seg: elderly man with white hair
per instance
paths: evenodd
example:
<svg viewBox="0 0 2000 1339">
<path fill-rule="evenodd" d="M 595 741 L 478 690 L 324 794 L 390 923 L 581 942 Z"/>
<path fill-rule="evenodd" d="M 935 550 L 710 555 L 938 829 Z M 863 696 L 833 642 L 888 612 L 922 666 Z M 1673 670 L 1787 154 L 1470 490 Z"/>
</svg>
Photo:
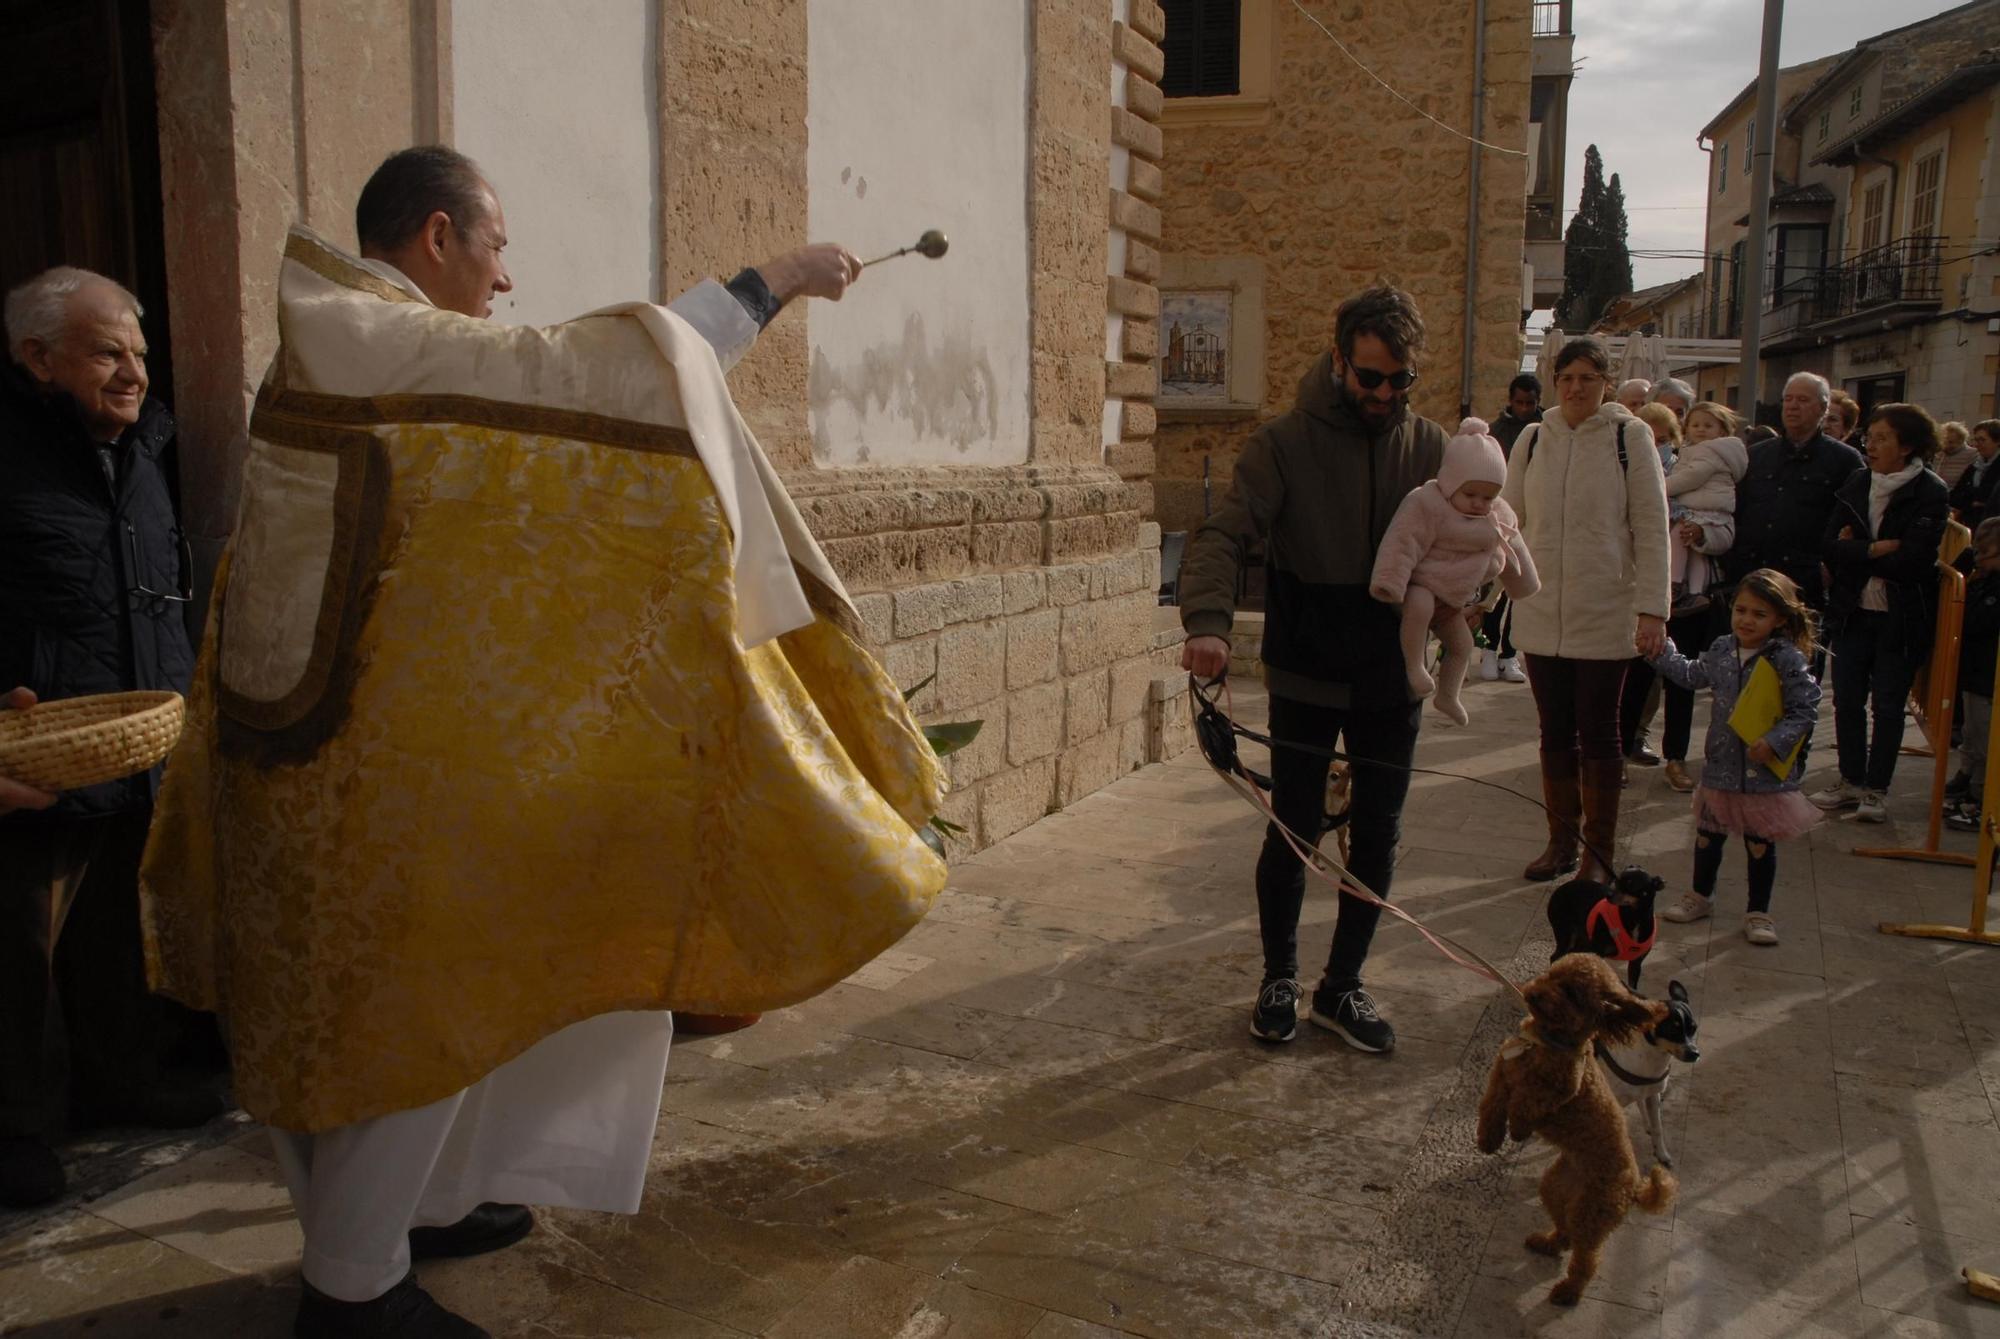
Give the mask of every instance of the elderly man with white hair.
<svg viewBox="0 0 2000 1339">
<path fill-rule="evenodd" d="M 1687 383 L 1677 378 L 1666 378 L 1653 386 L 1648 402 L 1662 404 L 1674 412 L 1677 418 L 1684 420 L 1697 399 L 1694 389 Z"/>
<path fill-rule="evenodd" d="M 1652 383 L 1644 378 L 1631 378 L 1620 383 L 1615 394 L 1616 401 L 1635 414 L 1647 402 L 1652 389 Z"/>
<path fill-rule="evenodd" d="M 1816 373 L 1798 372 L 1785 382 L 1781 410 L 1783 436 L 1750 447 L 1748 470 L 1737 487 L 1735 542 L 1723 563 L 1732 580 L 1764 566 L 1782 571 L 1796 582 L 1811 608 L 1824 610 L 1825 596 L 1821 567 L 1824 529 L 1839 486 L 1866 465 L 1859 451 L 1825 434 L 1822 427 L 1832 392 L 1828 382 Z"/>
<path fill-rule="evenodd" d="M 193 657 L 183 618 L 192 573 L 172 502 L 173 418 L 149 390 L 140 302 L 120 285 L 91 271 L 59 266 L 24 282 L 5 297 L 8 363 L 0 372 L 0 684 L 14 689 L 0 706 L 135 689 L 187 690 Z M 49 1201 L 65 1190 L 64 1171 L 49 1141 L 66 1121 L 178 1127 L 201 1123 L 223 1109 L 219 1094 L 194 1079 L 169 1084 L 160 1073 L 177 1009 L 145 992 L 136 880 L 159 778 L 156 772 L 50 797 L 0 788 L 0 1206 L 21 1207 Z"/>
</svg>

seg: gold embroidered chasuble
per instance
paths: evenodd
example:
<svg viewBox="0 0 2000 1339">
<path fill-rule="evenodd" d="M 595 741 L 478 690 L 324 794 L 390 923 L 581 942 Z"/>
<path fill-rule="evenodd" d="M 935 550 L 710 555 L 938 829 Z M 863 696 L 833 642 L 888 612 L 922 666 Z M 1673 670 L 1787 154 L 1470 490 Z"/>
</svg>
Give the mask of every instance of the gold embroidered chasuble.
<svg viewBox="0 0 2000 1339">
<path fill-rule="evenodd" d="M 568 1024 L 620 1009 L 757 1012 L 804 1000 L 848 975 L 912 928 L 944 885 L 944 865 L 917 836 L 944 793 L 944 774 L 893 684 L 860 643 L 847 597 L 730 401 L 710 346 L 666 309 L 634 304 L 542 330 L 494 326 L 436 308 L 298 229 L 280 271 L 281 345 L 254 412 L 238 527 L 217 579 L 182 742 L 169 763 L 143 877 L 149 971 L 158 990 L 226 1018 L 239 1099 L 258 1120 L 303 1133 L 349 1124 L 447 1097 Z"/>
</svg>

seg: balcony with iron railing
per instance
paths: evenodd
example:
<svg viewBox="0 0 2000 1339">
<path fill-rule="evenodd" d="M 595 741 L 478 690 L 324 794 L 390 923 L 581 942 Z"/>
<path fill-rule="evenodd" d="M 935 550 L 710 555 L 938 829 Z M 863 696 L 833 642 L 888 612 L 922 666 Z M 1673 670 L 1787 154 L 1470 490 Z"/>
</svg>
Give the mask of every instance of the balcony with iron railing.
<svg viewBox="0 0 2000 1339">
<path fill-rule="evenodd" d="M 1537 37 L 1572 36 L 1572 0 L 1533 0 L 1532 10 L 1533 20 L 1532 33 Z"/>
<path fill-rule="evenodd" d="M 1814 297 L 1814 321 L 1823 324 L 1859 316 L 1886 315 L 1899 311 L 1935 310 L 1941 305 L 1943 258 L 1949 246 L 1946 238 L 1919 235 L 1904 238 L 1861 253 L 1821 272 Z"/>
</svg>

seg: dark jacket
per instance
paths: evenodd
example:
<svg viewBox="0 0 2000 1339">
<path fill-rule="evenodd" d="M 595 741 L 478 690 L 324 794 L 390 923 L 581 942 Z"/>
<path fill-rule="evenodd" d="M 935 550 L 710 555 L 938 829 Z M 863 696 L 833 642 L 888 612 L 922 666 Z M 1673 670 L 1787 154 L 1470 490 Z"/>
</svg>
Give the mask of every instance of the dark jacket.
<svg viewBox="0 0 2000 1339">
<path fill-rule="evenodd" d="M 1840 487 L 1824 529 L 1823 552 L 1833 580 L 1828 591 L 1826 625 L 1834 636 L 1860 607 L 1864 589 L 1871 577 L 1884 580 L 1893 642 L 1915 666 L 1926 662 L 1934 640 L 1939 580 L 1935 569 L 1948 512 L 1947 490 L 1940 478 L 1926 468 L 1898 489 L 1889 501 L 1878 533 L 1869 523 L 1869 494 L 1872 471 L 1864 466 Z M 1867 556 L 1872 541 L 1900 540 L 1899 549 L 1876 558 Z"/>
<path fill-rule="evenodd" d="M 1866 467 L 1861 454 L 1823 432 L 1800 447 L 1782 437 L 1750 447 L 1748 471 L 1737 486 L 1735 542 L 1722 562 L 1731 581 L 1761 567 L 1780 570 L 1798 584 L 1808 604 L 1817 610 L 1826 607 L 1821 575 L 1822 545 L 1837 489 L 1857 470 Z"/>
<path fill-rule="evenodd" d="M 2000 513 L 2000 462 L 2000 456 L 1987 468 L 1982 479 L 1978 474 L 1979 462 L 1974 461 L 1951 488 L 1948 503 L 1968 529 L 1976 529 L 1980 521 Z"/>
<path fill-rule="evenodd" d="M 1976 551 L 1968 548 L 1958 561 L 1962 569 L 1968 569 L 1958 677 L 1959 691 L 1989 698 L 1994 688 L 1996 656 L 2000 656 L 2000 572 L 1979 576 L 1974 565 Z"/>
<path fill-rule="evenodd" d="M 1499 443 L 1505 456 L 1510 456 L 1513 447 L 1521 432 L 1531 424 L 1542 420 L 1542 411 L 1538 410 L 1528 418 L 1515 417 L 1510 409 L 1501 412 L 1490 424 L 1491 433 Z"/>
<path fill-rule="evenodd" d="M 1267 595 L 1263 654 L 1271 692 L 1324 706 L 1404 707 L 1410 700 L 1400 646 L 1398 607 L 1372 598 L 1368 588 L 1379 544 L 1402 500 L 1413 488 L 1437 476 L 1447 435 L 1439 425 L 1405 411 L 1373 430 L 1344 404 L 1331 370 L 1331 354 L 1323 354 L 1301 381 L 1295 409 L 1256 431 L 1235 466 L 1231 487 L 1220 508 L 1194 533 L 1181 568 L 1180 593 L 1183 625 L 1190 636 L 1231 634 L 1239 571 L 1256 542 L 1267 543 Z"/>
<path fill-rule="evenodd" d="M 1782 687 L 1783 715 L 1763 737 L 1780 759 L 1788 757 L 1815 724 L 1821 691 L 1802 652 L 1783 635 L 1771 636 L 1748 663 L 1742 660 L 1735 635 L 1723 634 L 1695 659 L 1686 658 L 1670 640 L 1665 651 L 1651 662 L 1665 679 L 1687 690 L 1709 689 L 1712 694 L 1701 781 L 1706 790 L 1745 793 L 1770 793 L 1797 789 L 1804 769 L 1804 756 L 1795 762 L 1788 777 L 1781 781 L 1766 765 L 1749 760 L 1748 745 L 1735 731 L 1729 721 L 1758 661 L 1769 659 Z"/>
<path fill-rule="evenodd" d="M 16 366 L 0 366 L 0 691 L 24 684 L 44 700 L 139 689 L 187 690 L 194 660 L 181 603 L 134 595 L 136 586 L 175 595 L 189 578 L 169 480 L 175 425 L 167 408 L 150 397 L 116 446 L 102 450 L 90 440 L 69 397 L 44 395 Z M 142 808 L 149 803 L 158 777 L 156 772 L 65 794 L 53 809 L 13 814 L 0 821 L 30 823 Z M 108 454 L 117 483 L 106 475 Z"/>
</svg>

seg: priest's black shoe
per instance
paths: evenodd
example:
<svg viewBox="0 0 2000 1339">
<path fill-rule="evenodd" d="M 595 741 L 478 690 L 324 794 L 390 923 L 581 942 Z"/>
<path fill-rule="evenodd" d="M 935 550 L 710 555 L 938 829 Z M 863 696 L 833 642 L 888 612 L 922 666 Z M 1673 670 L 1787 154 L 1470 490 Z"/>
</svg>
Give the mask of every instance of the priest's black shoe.
<svg viewBox="0 0 2000 1339">
<path fill-rule="evenodd" d="M 532 1213 L 526 1206 L 490 1203 L 481 1204 L 456 1223 L 439 1227 L 414 1227 L 409 1234 L 412 1260 L 469 1257 L 491 1252 L 513 1245 L 527 1236 L 535 1225 Z"/>
<path fill-rule="evenodd" d="M 23 1136 L 0 1137 L 0 1207 L 15 1209 L 31 1208 L 54 1200 L 62 1195 L 66 1187 L 66 1178 L 60 1160 L 49 1145 L 38 1138 Z"/>
<path fill-rule="evenodd" d="M 386 1293 L 367 1302 L 343 1302 L 319 1292 L 308 1283 L 302 1283 L 302 1293 L 294 1327 L 295 1339 L 493 1339 L 490 1332 L 445 1309 L 420 1287 L 411 1273 Z"/>
</svg>

